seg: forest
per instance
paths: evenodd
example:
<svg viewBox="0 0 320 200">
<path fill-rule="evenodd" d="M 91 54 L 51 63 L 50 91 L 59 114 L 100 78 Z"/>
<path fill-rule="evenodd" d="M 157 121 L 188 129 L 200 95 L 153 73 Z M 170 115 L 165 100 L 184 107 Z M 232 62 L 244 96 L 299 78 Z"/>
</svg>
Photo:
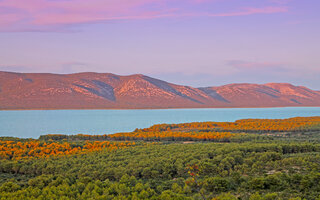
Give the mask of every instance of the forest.
<svg viewBox="0 0 320 200">
<path fill-rule="evenodd" d="M 103 200 L 120 199 L 130 199 L 137 200 L 141 199 L 168 200 L 172 199 L 223 200 L 320 200 L 320 117 L 300 117 L 287 119 L 248 119 L 231 122 L 199 122 L 179 124 L 161 124 L 127 133 L 119 133 L 108 135 L 43 135 L 36 139 L 27 139 L 8 137 L 0 137 L 0 199 L 74 199 L 99 199 Z"/>
</svg>

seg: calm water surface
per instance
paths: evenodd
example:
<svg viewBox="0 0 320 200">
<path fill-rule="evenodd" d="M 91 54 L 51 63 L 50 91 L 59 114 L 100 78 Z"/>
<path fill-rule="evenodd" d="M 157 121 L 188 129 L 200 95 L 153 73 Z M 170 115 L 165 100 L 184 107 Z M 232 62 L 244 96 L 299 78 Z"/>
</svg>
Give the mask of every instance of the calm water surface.
<svg viewBox="0 0 320 200">
<path fill-rule="evenodd" d="M 63 134 L 76 134 L 80 133 L 87 134 L 108 134 L 118 132 L 123 132 L 132 131 L 136 128 L 143 128 L 148 127 L 154 124 L 165 123 L 199 122 L 206 121 L 233 121 L 238 119 L 251 118 L 286 118 L 300 116 L 320 116 L 320 107 L 296 107 L 292 108 L 230 108 L 208 109 L 176 109 L 154 110 L 40 110 L 18 111 L 0 111 L 0 136 L 11 136 L 27 138 L 31 137 L 36 138 L 43 134 L 52 134 L 56 133 Z"/>
</svg>

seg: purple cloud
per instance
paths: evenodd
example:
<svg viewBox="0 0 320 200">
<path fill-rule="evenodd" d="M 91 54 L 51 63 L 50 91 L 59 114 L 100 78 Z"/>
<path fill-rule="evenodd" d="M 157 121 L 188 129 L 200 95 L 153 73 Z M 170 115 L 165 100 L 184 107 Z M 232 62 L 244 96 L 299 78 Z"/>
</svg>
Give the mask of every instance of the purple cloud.
<svg viewBox="0 0 320 200">
<path fill-rule="evenodd" d="M 256 14 L 270 14 L 275 13 L 288 12 L 288 8 L 286 7 L 265 7 L 261 8 L 245 8 L 240 11 L 230 12 L 215 14 L 209 14 L 209 16 L 227 17 L 228 16 L 242 16 Z"/>
<path fill-rule="evenodd" d="M 236 60 L 230 60 L 232 61 L 228 61 L 227 64 L 239 70 L 261 70 L 280 71 L 286 71 L 288 70 L 286 66 L 287 65 L 286 63 L 274 62 L 255 62 Z"/>
</svg>

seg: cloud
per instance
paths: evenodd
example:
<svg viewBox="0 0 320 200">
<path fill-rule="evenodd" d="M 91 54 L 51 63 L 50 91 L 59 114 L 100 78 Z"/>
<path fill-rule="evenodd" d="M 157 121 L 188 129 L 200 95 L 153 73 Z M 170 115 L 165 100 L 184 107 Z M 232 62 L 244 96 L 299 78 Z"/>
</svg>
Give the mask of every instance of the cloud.
<svg viewBox="0 0 320 200">
<path fill-rule="evenodd" d="M 88 68 L 90 68 L 90 64 L 81 62 L 64 62 L 66 63 L 61 63 L 61 67 L 59 71 L 57 72 L 62 73 L 70 73 L 83 72 L 88 71 Z"/>
<path fill-rule="evenodd" d="M 187 16 L 191 17 L 206 16 L 218 17 L 235 16 L 240 16 L 256 14 L 266 14 L 288 12 L 287 8 L 282 6 L 276 7 L 271 6 L 258 8 L 252 7 L 246 7 L 239 10 L 235 8 L 236 11 L 231 12 L 211 13 L 204 12 L 205 8 L 214 4 L 223 1 L 211 0 L 137 0 L 47 0 L 0 0 L 0 31 L 50 31 L 54 30 L 65 29 L 72 25 L 92 23 L 99 23 L 120 20 L 136 20 L 160 18 L 179 17 L 183 17 Z M 195 3 L 201 9 L 193 9 Z"/>
<path fill-rule="evenodd" d="M 29 67 L 16 65 L 0 65 L 0 71 L 16 72 L 32 72 L 33 69 Z"/>
<path fill-rule="evenodd" d="M 291 2 L 293 0 L 268 0 L 272 3 L 281 4 L 281 5 L 285 5 Z"/>
<path fill-rule="evenodd" d="M 54 69 L 56 70 L 52 71 L 52 66 L 47 66 L 45 67 L 41 65 L 26 66 L 22 65 L 9 64 L 5 65 L 6 64 L 0 65 L 0 71 L 18 72 L 31 73 L 71 73 L 88 71 L 88 70 L 91 66 L 91 64 L 86 63 L 82 62 L 78 62 L 70 61 L 72 62 L 57 63 L 52 65 L 56 68 Z M 91 70 L 94 71 L 96 70 Z"/>
<path fill-rule="evenodd" d="M 245 8 L 240 11 L 232 12 L 223 13 L 217 14 L 209 14 L 209 16 L 217 16 L 221 17 L 234 16 L 241 16 L 257 14 L 268 14 L 277 13 L 288 12 L 288 8 L 286 7 L 266 7 L 262 8 Z"/>
<path fill-rule="evenodd" d="M 238 70 L 261 71 L 267 71 L 280 72 L 284 72 L 288 71 L 287 65 L 286 63 L 276 62 L 255 62 L 249 61 L 235 60 L 231 60 L 227 62 L 227 65 L 231 66 L 236 69 Z"/>
<path fill-rule="evenodd" d="M 318 79 L 320 72 L 319 68 L 306 68 L 306 67 L 289 63 L 277 62 L 257 62 L 237 60 L 231 60 L 227 61 L 226 65 L 231 67 L 235 70 L 229 75 L 248 78 L 249 77 L 256 81 L 263 80 L 280 80 L 278 81 L 285 80 L 307 80 L 314 81 Z"/>
</svg>

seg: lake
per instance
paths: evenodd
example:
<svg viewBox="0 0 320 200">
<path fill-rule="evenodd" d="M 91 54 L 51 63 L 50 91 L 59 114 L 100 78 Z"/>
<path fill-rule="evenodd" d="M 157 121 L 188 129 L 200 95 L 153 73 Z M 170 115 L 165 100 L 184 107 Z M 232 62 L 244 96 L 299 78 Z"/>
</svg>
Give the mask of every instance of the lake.
<svg viewBox="0 0 320 200">
<path fill-rule="evenodd" d="M 9 111 L 0 111 L 0 136 L 10 136 L 26 138 L 37 138 L 41 135 L 46 134 L 107 134 L 119 132 L 125 132 L 132 131 L 136 128 L 143 128 L 148 127 L 154 124 L 165 123 L 203 122 L 204 121 L 234 121 L 238 119 L 251 118 L 286 118 L 300 116 L 320 116 L 320 107 L 287 107 L 283 108 L 229 108 L 195 109 L 173 109 L 151 110 L 41 110 Z"/>
</svg>

